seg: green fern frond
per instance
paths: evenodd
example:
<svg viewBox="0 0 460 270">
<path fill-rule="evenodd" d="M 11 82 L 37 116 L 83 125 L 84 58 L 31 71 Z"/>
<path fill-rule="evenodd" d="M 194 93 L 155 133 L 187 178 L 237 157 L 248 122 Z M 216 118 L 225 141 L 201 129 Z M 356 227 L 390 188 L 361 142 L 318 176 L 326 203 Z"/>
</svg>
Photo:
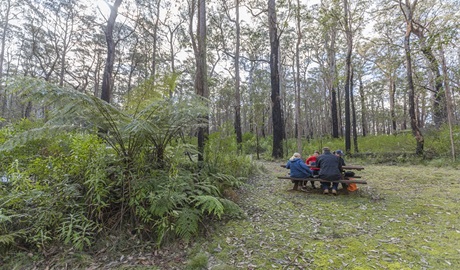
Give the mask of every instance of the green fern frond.
<svg viewBox="0 0 460 270">
<path fill-rule="evenodd" d="M 223 198 L 219 198 L 219 200 L 222 204 L 225 210 L 224 210 L 226 215 L 238 217 L 242 216 L 244 212 L 242 210 L 236 203 L 228 199 Z"/>
<path fill-rule="evenodd" d="M 0 234 L 0 247 L 5 246 L 12 245 L 15 243 L 15 239 L 20 238 L 24 236 L 24 231 L 22 230 L 18 230 L 20 231 L 17 231 L 5 234 Z"/>
<path fill-rule="evenodd" d="M 194 186 L 195 190 L 195 194 L 200 195 L 206 194 L 207 195 L 219 196 L 220 194 L 219 188 L 217 186 L 205 181 L 197 183 Z"/>
<path fill-rule="evenodd" d="M 244 179 L 246 178 L 240 177 L 236 177 L 232 175 L 220 173 L 212 173 L 211 176 L 213 179 L 219 183 L 225 185 L 223 186 L 228 186 L 237 188 L 244 184 Z"/>
<path fill-rule="evenodd" d="M 200 213 L 197 209 L 185 208 L 180 211 L 179 210 L 179 215 L 175 225 L 175 231 L 177 235 L 187 240 L 198 233 L 199 223 L 201 221 L 201 217 Z"/>
<path fill-rule="evenodd" d="M 153 193 L 149 195 L 149 201 L 151 205 L 149 209 L 150 213 L 160 217 L 172 212 L 172 211 L 177 209 L 179 205 L 184 204 L 187 200 L 186 194 L 180 192 L 176 192 L 165 189 L 161 189 L 162 192 L 158 194 L 153 194 Z"/>
<path fill-rule="evenodd" d="M 219 219 L 221 216 L 224 212 L 224 208 L 223 204 L 219 201 L 219 199 L 213 196 L 205 195 L 202 195 L 194 197 L 194 205 L 197 209 L 201 209 L 202 214 L 203 213 L 207 212 L 209 214 L 216 215 Z"/>
</svg>

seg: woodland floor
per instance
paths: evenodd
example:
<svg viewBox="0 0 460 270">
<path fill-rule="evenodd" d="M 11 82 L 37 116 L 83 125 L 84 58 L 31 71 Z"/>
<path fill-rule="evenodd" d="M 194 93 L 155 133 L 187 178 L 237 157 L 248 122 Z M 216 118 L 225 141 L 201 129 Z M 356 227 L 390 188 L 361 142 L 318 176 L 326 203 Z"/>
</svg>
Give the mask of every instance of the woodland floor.
<svg viewBox="0 0 460 270">
<path fill-rule="evenodd" d="M 347 194 L 340 189 L 338 196 L 323 195 L 319 188 L 305 191 L 291 191 L 293 184 L 288 180 L 280 180 L 275 177 L 286 175 L 287 170 L 279 166 L 281 162 L 263 162 L 264 170 L 250 179 L 248 183 L 238 193 L 238 201 L 245 213 L 245 218 L 229 221 L 208 231 L 207 236 L 192 243 L 170 245 L 159 250 L 140 244 L 137 250 L 127 249 L 121 253 L 108 252 L 114 247 L 108 245 L 97 254 L 68 254 L 45 261 L 36 262 L 35 269 L 55 268 L 114 269 L 322 269 L 460 269 L 460 170 L 451 168 L 432 168 L 421 166 L 382 166 L 359 164 L 352 165 L 365 165 L 366 170 L 356 173 L 368 181 L 368 185 L 359 185 L 360 190 Z M 200 264 L 207 267 L 198 268 Z"/>
</svg>

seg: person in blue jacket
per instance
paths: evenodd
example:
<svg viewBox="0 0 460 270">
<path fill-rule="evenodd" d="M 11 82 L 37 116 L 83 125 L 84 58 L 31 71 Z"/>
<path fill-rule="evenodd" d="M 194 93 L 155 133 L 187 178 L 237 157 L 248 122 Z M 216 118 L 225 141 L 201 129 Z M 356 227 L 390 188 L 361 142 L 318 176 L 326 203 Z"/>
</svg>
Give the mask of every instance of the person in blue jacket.
<svg viewBox="0 0 460 270">
<path fill-rule="evenodd" d="M 290 177 L 297 178 L 306 178 L 310 177 L 314 174 L 313 173 L 310 169 L 305 163 L 301 157 L 300 153 L 294 153 L 287 163 L 286 166 L 287 169 L 290 169 Z"/>
</svg>

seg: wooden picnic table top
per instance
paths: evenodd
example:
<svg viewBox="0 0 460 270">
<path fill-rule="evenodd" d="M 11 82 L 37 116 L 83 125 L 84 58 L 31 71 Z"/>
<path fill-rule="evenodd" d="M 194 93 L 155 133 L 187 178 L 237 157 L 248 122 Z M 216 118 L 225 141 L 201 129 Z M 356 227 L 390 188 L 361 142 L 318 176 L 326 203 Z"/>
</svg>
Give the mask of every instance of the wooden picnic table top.
<svg viewBox="0 0 460 270">
<path fill-rule="evenodd" d="M 341 169 L 348 170 L 356 170 L 361 171 L 359 170 L 364 170 L 364 167 L 363 166 L 351 165 L 346 165 L 341 167 L 343 168 Z M 287 165 L 283 164 L 280 166 L 285 168 L 286 166 Z M 315 167 L 314 167 L 307 165 L 308 166 L 311 168 L 317 168 Z"/>
</svg>

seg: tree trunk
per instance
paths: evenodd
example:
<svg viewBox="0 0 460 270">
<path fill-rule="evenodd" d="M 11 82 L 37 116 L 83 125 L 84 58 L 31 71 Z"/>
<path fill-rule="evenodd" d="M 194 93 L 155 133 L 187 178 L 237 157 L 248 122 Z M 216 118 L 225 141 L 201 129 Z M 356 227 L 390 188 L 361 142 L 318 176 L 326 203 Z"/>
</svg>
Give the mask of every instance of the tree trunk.
<svg viewBox="0 0 460 270">
<path fill-rule="evenodd" d="M 268 10 L 270 45 L 271 50 L 270 55 L 270 65 L 271 87 L 272 114 L 273 134 L 273 144 L 272 157 L 277 158 L 283 158 L 283 148 L 282 143 L 284 131 L 281 108 L 280 92 L 279 69 L 278 65 L 279 61 L 279 38 L 277 32 L 277 20 L 276 13 L 275 0 L 268 0 Z"/>
<path fill-rule="evenodd" d="M 329 83 L 331 95 L 330 100 L 331 98 L 331 108 L 332 130 L 332 138 L 339 138 L 339 125 L 338 114 L 336 82 L 336 73 L 337 75 L 336 68 L 335 50 L 336 34 L 336 30 L 337 29 L 333 28 L 331 34 L 330 46 L 328 50 L 329 68 L 330 68 L 329 73 Z"/>
<path fill-rule="evenodd" d="M 296 84 L 295 91 L 296 89 L 295 98 L 295 107 L 296 105 L 295 111 L 296 115 L 295 116 L 296 137 L 297 147 L 297 152 L 302 154 L 302 143 L 300 123 L 301 116 L 300 115 L 300 91 L 301 93 L 300 84 L 300 46 L 302 39 L 300 11 L 300 0 L 297 0 L 296 16 L 297 22 L 297 39 L 295 52 L 296 76 Z"/>
<path fill-rule="evenodd" d="M 448 74 L 447 67 L 445 60 L 445 57 L 443 48 L 441 48 L 440 53 L 441 53 L 442 67 L 444 80 L 446 100 L 447 110 L 447 115 L 449 130 L 449 135 L 451 146 L 451 150 L 452 160 L 455 161 L 456 157 L 455 144 L 453 136 L 453 127 L 452 129 L 453 123 L 453 110 L 452 101 Z"/>
<path fill-rule="evenodd" d="M 195 87 L 196 93 L 206 99 L 209 97 L 207 86 L 206 42 L 206 4 L 205 0 L 198 0 L 198 9 L 197 32 L 197 45 L 196 66 Z M 206 141 L 209 134 L 209 124 L 204 127 L 200 127 L 198 131 L 198 149 L 199 153 L 198 160 L 203 162 L 204 158 L 204 150 Z M 208 119 L 208 116 L 204 116 L 204 118 Z"/>
<path fill-rule="evenodd" d="M 347 43 L 346 66 L 345 94 L 345 148 L 346 153 L 349 153 L 351 149 L 351 125 L 350 104 L 350 83 L 352 74 L 351 66 L 351 62 L 353 43 L 353 39 L 351 29 L 351 22 L 349 21 L 349 17 L 348 0 L 343 0 L 344 7 L 344 11 L 345 31 Z"/>
<path fill-rule="evenodd" d="M 403 120 L 401 128 L 402 130 L 406 130 L 407 128 L 407 110 L 408 112 L 407 105 L 407 91 L 404 91 L 403 106 Z"/>
<path fill-rule="evenodd" d="M 110 6 L 111 12 L 109 18 L 107 22 L 107 28 L 106 26 L 105 36 L 107 44 L 107 51 L 106 64 L 104 70 L 102 86 L 101 93 L 101 99 L 109 103 L 112 98 L 112 87 L 113 89 L 112 77 L 115 55 L 115 43 L 113 37 L 113 32 L 116 20 L 118 13 L 118 9 L 122 2 L 122 0 L 115 0 L 114 6 Z"/>
<path fill-rule="evenodd" d="M 364 138 L 367 134 L 367 113 L 365 101 L 365 97 L 364 88 L 362 80 L 362 75 L 363 74 L 359 73 L 359 88 L 361 108 L 361 121 L 362 131 L 362 135 Z"/>
<path fill-rule="evenodd" d="M 350 83 L 350 94 L 351 102 L 352 118 L 353 138 L 354 152 L 357 153 L 359 152 L 358 143 L 357 125 L 356 114 L 354 99 L 353 89 L 354 87 L 353 79 L 354 75 L 353 68 L 352 69 Z"/>
<path fill-rule="evenodd" d="M 421 50 L 424 55 L 429 63 L 429 67 L 434 76 L 434 84 L 435 88 L 433 92 L 434 99 L 433 100 L 433 121 L 435 126 L 439 128 L 442 124 L 446 122 L 447 116 L 447 108 L 443 84 L 443 78 L 440 72 L 439 68 L 439 64 L 433 52 L 431 42 L 427 41 L 423 31 L 425 31 L 413 26 L 411 28 L 411 32 L 415 34 L 419 38 L 421 46 Z"/>
<path fill-rule="evenodd" d="M 242 147 L 242 140 L 241 117 L 241 108 L 240 85 L 240 63 L 239 65 L 240 57 L 240 32 L 239 9 L 239 0 L 235 0 L 236 8 L 236 39 L 235 60 L 234 58 L 235 64 L 235 114 L 234 125 L 236 136 L 237 143 L 238 147 L 238 152 L 241 153 Z"/>
<path fill-rule="evenodd" d="M 7 0 L 5 3 L 6 7 L 5 8 L 5 17 L 2 24 L 2 34 L 1 38 L 0 57 L 0 101 L 2 105 L 2 115 L 4 118 L 7 105 L 7 94 L 6 89 L 4 92 L 3 89 L 3 67 L 5 52 L 6 39 L 7 33 L 9 30 L 9 18 L 11 7 L 11 0 Z"/>
<path fill-rule="evenodd" d="M 396 134 L 396 123 L 395 104 L 395 100 L 396 86 L 396 82 L 395 80 L 396 76 L 392 74 L 390 74 L 389 78 L 390 94 L 389 98 L 390 104 L 390 116 L 392 125 L 392 134 Z"/>
<path fill-rule="evenodd" d="M 410 120 L 412 132 L 416 140 L 416 155 L 423 155 L 424 145 L 424 138 L 418 126 L 415 105 L 415 89 L 412 76 L 412 65 L 410 43 L 410 37 L 412 25 L 412 8 L 408 0 L 406 0 L 405 9 L 402 5 L 401 0 L 400 1 L 400 6 L 402 10 L 406 17 L 406 31 L 404 39 L 404 46 L 406 58 L 407 80 L 408 85 L 409 101 L 409 110 Z"/>
<path fill-rule="evenodd" d="M 153 85 L 155 85 L 155 82 L 157 61 L 156 54 L 157 56 L 158 38 L 158 34 L 157 36 L 158 31 L 158 27 L 160 19 L 160 10 L 161 0 L 159 0 L 157 4 L 156 17 L 153 32 L 153 47 L 152 58 L 151 69 L 152 71 L 151 76 L 154 78 L 152 82 L 153 82 Z"/>
</svg>

